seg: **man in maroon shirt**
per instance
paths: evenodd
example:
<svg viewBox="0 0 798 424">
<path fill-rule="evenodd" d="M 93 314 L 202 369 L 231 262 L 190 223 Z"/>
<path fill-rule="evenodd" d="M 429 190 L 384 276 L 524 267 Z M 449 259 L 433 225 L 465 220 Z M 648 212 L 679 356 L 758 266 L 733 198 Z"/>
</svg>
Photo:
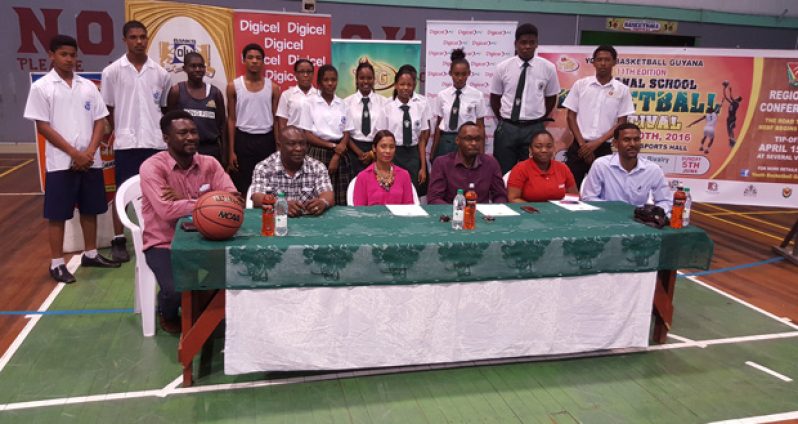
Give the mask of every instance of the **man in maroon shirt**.
<svg viewBox="0 0 798 424">
<path fill-rule="evenodd" d="M 180 332 L 180 322 L 178 318 L 180 295 L 175 292 L 171 264 L 171 243 L 174 236 L 176 223 L 180 218 L 191 214 L 198 198 L 205 192 L 221 190 L 237 194 L 234 184 L 216 159 L 210 156 L 196 155 L 200 136 L 191 114 L 182 110 L 174 110 L 167 113 L 159 121 L 167 149 L 152 156 L 142 164 L 140 170 L 142 195 L 143 241 L 146 261 L 154 273 L 160 287 L 158 298 L 160 325 L 165 332 L 176 334 Z"/>
<path fill-rule="evenodd" d="M 477 203 L 504 203 L 508 202 L 506 188 L 502 178 L 501 167 L 493 156 L 480 153 L 484 144 L 484 138 L 478 126 L 472 122 L 466 122 L 460 127 L 456 140 L 458 149 L 454 152 L 436 158 L 431 175 L 427 198 L 429 204 L 451 204 L 456 194 L 458 189 L 468 190 L 469 183 L 473 183 L 478 197 Z"/>
</svg>

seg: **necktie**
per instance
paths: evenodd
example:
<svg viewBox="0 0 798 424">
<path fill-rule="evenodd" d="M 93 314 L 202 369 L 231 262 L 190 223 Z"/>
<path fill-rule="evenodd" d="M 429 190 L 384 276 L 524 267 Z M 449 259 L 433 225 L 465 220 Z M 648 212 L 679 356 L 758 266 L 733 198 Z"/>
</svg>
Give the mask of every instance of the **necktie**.
<svg viewBox="0 0 798 424">
<path fill-rule="evenodd" d="M 450 112 L 449 123 L 449 129 L 453 131 L 458 129 L 458 116 L 460 105 L 460 100 L 461 90 L 457 89 L 455 92 L 456 96 L 454 101 Z"/>
<path fill-rule="evenodd" d="M 511 121 L 519 121 L 523 94 L 524 90 L 526 75 L 526 71 L 529 65 L 528 61 L 524 61 L 523 64 L 516 91 L 511 114 Z"/>
<path fill-rule="evenodd" d="M 411 118 L 409 112 L 409 105 L 405 104 L 400 106 L 400 108 L 403 112 L 402 126 L 403 128 L 403 139 L 402 146 L 410 146 L 412 142 L 412 123 Z"/>
<path fill-rule="evenodd" d="M 362 134 L 367 137 L 371 131 L 371 126 L 369 110 L 368 106 L 370 99 L 366 97 L 361 99 L 363 104 L 362 114 L 361 129 Z"/>
</svg>

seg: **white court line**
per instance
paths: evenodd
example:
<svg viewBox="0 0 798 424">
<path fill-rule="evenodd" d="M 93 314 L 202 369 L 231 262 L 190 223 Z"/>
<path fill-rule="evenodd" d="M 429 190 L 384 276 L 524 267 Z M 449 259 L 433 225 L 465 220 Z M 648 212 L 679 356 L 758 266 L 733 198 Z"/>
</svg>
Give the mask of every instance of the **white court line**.
<svg viewBox="0 0 798 424">
<path fill-rule="evenodd" d="M 0 193 L 0 196 L 42 196 L 45 194 L 41 192 L 26 192 L 24 193 Z"/>
<path fill-rule="evenodd" d="M 43 314 L 36 314 L 34 315 L 25 315 L 29 320 L 23 329 L 18 335 L 0 359 L 0 373 L 11 359 L 26 338 L 41 318 Z M 50 306 L 64 287 L 65 283 L 58 283 L 48 296 L 36 311 L 42 312 L 48 310 Z M 67 264 L 68 270 L 74 274 L 80 264 L 81 255 L 74 255 Z"/>
<path fill-rule="evenodd" d="M 181 375 L 163 388 L 159 389 L 64 398 L 34 401 L 0 404 L 0 411 L 7 411 L 49 406 L 78 404 L 114 400 L 153 397 L 163 398 L 178 395 L 258 388 L 281 385 L 313 382 L 376 375 L 388 375 L 411 371 L 444 369 L 474 365 L 486 365 L 499 363 L 495 359 L 486 361 L 467 361 L 463 362 L 373 369 L 357 371 L 344 371 L 336 373 L 312 376 L 247 382 L 219 384 L 181 388 L 175 387 L 183 380 Z M 610 353 L 616 354 L 700 347 L 704 345 L 712 345 L 733 344 L 754 341 L 788 338 L 798 338 L 798 331 L 792 332 L 709 340 L 690 343 L 678 343 L 642 348 L 631 348 L 558 356 L 558 358 L 606 356 Z M 515 363 L 532 362 L 541 357 L 526 357 L 522 358 L 506 358 L 502 363 Z"/>
<path fill-rule="evenodd" d="M 751 424 L 770 423 L 774 422 L 798 419 L 798 411 L 792 411 L 783 413 L 751 417 L 713 422 L 708 424 Z"/>
<path fill-rule="evenodd" d="M 699 280 L 695 277 L 691 276 L 685 276 L 679 271 L 680 276 L 700 285 L 721 295 L 735 301 L 756 311 L 766 316 L 792 328 L 798 331 L 798 326 L 790 320 L 778 316 L 762 309 L 732 295 L 710 285 Z"/>
<path fill-rule="evenodd" d="M 695 340 L 690 339 L 685 337 L 679 336 L 671 332 L 669 332 L 667 336 L 668 337 L 672 338 L 675 340 L 685 343 L 695 343 Z"/>
<path fill-rule="evenodd" d="M 790 378 L 771 369 L 752 361 L 746 361 L 745 364 L 766 373 L 783 381 L 788 382 L 794 381 Z"/>
</svg>

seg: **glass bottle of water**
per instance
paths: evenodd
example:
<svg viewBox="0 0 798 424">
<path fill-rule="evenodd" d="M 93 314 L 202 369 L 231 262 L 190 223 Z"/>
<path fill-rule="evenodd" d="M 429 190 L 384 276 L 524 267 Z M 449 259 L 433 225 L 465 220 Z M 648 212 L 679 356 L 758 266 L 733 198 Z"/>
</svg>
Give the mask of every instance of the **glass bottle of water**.
<svg viewBox="0 0 798 424">
<path fill-rule="evenodd" d="M 288 231 L 288 204 L 284 194 L 282 191 L 278 193 L 278 197 L 277 201 L 275 205 L 275 236 L 285 236 Z"/>
<path fill-rule="evenodd" d="M 690 189 L 685 186 L 684 191 L 686 195 L 686 199 L 684 204 L 684 208 L 682 216 L 683 224 L 683 228 L 689 225 L 691 209 L 692 201 Z"/>
<path fill-rule="evenodd" d="M 455 230 L 462 230 L 463 228 L 464 216 L 466 201 L 463 190 L 459 188 L 453 202 L 453 207 L 452 228 Z"/>
</svg>

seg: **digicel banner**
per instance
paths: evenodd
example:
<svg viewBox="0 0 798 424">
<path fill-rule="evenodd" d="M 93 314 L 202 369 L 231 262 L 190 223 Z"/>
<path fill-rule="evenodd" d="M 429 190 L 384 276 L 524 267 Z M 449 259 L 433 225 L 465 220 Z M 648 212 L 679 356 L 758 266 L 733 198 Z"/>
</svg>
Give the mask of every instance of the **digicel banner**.
<svg viewBox="0 0 798 424">
<path fill-rule="evenodd" d="M 234 11 L 234 48 L 236 56 L 236 75 L 242 75 L 246 70 L 241 58 L 241 51 L 248 43 L 256 43 L 263 47 L 265 52 L 265 76 L 279 85 L 283 90 L 296 84 L 292 65 L 300 58 L 309 59 L 317 69 L 322 65 L 330 62 L 331 42 L 331 16 L 247 11 Z"/>
</svg>

